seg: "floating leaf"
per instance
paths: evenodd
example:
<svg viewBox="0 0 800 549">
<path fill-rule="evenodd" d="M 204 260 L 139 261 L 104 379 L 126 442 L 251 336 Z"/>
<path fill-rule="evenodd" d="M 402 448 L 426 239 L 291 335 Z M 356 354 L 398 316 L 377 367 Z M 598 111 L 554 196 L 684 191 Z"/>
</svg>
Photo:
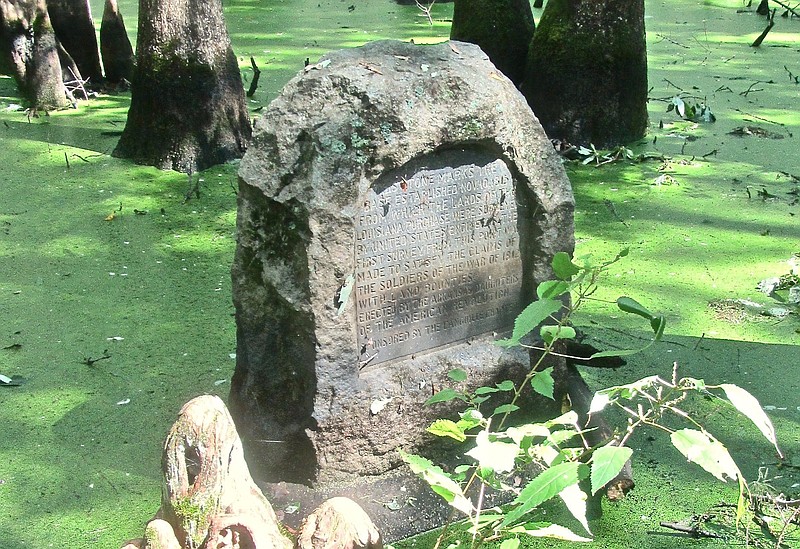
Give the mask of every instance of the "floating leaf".
<svg viewBox="0 0 800 549">
<path fill-rule="evenodd" d="M 764 411 L 759 402 L 753 395 L 741 387 L 731 384 L 722 384 L 720 386 L 725 392 L 728 399 L 736 409 L 751 420 L 761 432 L 775 447 L 779 456 L 783 459 L 783 454 L 778 446 L 777 439 L 774 428 L 769 418 Z"/>
<path fill-rule="evenodd" d="M 591 462 L 591 490 L 593 496 L 595 494 L 618 475 L 632 455 L 632 449 L 609 444 L 598 449 L 593 452 Z"/>
</svg>

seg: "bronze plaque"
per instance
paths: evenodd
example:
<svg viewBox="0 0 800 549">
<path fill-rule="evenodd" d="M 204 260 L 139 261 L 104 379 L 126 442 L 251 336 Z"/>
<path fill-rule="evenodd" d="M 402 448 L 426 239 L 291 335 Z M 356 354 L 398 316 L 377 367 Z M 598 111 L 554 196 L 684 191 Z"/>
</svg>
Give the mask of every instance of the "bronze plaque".
<svg viewBox="0 0 800 549">
<path fill-rule="evenodd" d="M 356 317 L 362 365 L 372 365 L 461 342 L 471 337 L 510 328 L 520 309 L 521 264 L 517 226 L 517 208 L 513 177 L 504 162 L 486 154 L 451 151 L 435 155 L 384 176 L 370 189 L 356 222 L 355 257 L 356 261 L 355 284 Z"/>
</svg>

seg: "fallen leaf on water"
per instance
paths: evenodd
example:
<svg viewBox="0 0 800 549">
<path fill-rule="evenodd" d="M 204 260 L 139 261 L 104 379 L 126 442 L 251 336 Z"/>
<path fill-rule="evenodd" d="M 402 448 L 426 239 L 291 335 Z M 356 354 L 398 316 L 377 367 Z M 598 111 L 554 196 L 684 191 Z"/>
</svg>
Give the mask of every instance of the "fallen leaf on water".
<svg viewBox="0 0 800 549">
<path fill-rule="evenodd" d="M 117 402 L 116 404 L 119 405 L 126 405 L 130 403 L 132 399 L 128 398 Z"/>
</svg>

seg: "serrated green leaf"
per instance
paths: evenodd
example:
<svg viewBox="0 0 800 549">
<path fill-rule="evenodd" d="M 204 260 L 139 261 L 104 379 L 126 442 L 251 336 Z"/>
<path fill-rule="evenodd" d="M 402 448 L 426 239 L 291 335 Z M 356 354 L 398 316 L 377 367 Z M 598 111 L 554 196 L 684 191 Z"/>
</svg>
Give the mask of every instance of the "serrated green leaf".
<svg viewBox="0 0 800 549">
<path fill-rule="evenodd" d="M 494 416 L 502 414 L 511 413 L 520 409 L 518 406 L 511 404 L 504 404 L 496 407 L 492 415 Z"/>
<path fill-rule="evenodd" d="M 758 400 L 750 393 L 744 389 L 736 385 L 730 384 L 723 384 L 719 386 L 725 393 L 727 398 L 737 410 L 751 420 L 760 431 L 775 447 L 779 456 L 783 459 L 783 455 L 778 445 L 777 438 L 771 421 L 764 411 Z"/>
<path fill-rule="evenodd" d="M 554 380 L 552 376 L 553 366 L 544 370 L 536 372 L 530 381 L 531 387 L 535 392 L 548 398 L 554 399 Z"/>
<path fill-rule="evenodd" d="M 454 438 L 452 439 L 462 442 L 466 440 L 466 436 L 461 428 L 453 421 L 445 419 L 438 419 L 431 424 L 426 430 L 426 431 L 436 436 Z"/>
<path fill-rule="evenodd" d="M 481 425 L 483 421 L 483 416 L 478 410 L 470 409 L 460 414 L 460 418 L 457 424 L 458 428 L 465 432 L 476 427 Z"/>
<path fill-rule="evenodd" d="M 587 465 L 574 462 L 567 462 L 550 467 L 531 480 L 522 490 L 513 503 L 516 507 L 507 512 L 506 516 L 500 526 L 507 527 L 515 523 L 532 510 L 558 494 L 570 485 L 576 484 L 590 473 Z"/>
<path fill-rule="evenodd" d="M 575 329 L 569 326 L 546 325 L 541 327 L 540 331 L 540 335 L 543 340 L 548 343 L 551 343 L 556 340 L 565 339 L 573 339 L 576 337 L 576 333 Z"/>
<path fill-rule="evenodd" d="M 448 402 L 456 399 L 464 401 L 466 400 L 463 394 L 451 388 L 445 388 L 433 395 L 425 401 L 425 405 L 444 402 Z"/>
<path fill-rule="evenodd" d="M 510 340 L 504 340 L 497 342 L 498 345 L 507 346 L 519 344 L 520 340 L 527 335 L 539 325 L 553 314 L 557 312 L 561 309 L 562 305 L 561 301 L 550 299 L 544 299 L 533 302 L 529 305 L 517 316 L 512 334 L 510 345 L 503 342 Z"/>
<path fill-rule="evenodd" d="M 400 450 L 400 456 L 408 465 L 413 473 L 417 475 L 425 481 L 431 488 L 435 492 L 445 499 L 450 505 L 469 516 L 474 509 L 471 502 L 464 495 L 460 486 L 445 473 L 442 469 L 435 465 L 429 460 L 420 456 L 406 453 Z"/>
<path fill-rule="evenodd" d="M 505 380 L 496 384 L 497 390 L 507 392 L 514 391 L 516 388 L 513 381 L 509 380 Z"/>
<path fill-rule="evenodd" d="M 632 455 L 632 449 L 609 444 L 594 451 L 591 460 L 591 494 L 595 494 L 618 475 Z"/>
<path fill-rule="evenodd" d="M 587 507 L 586 503 L 588 498 L 586 494 L 578 484 L 573 484 L 560 492 L 559 496 L 575 519 L 579 522 L 590 535 L 592 535 L 587 518 Z"/>
<path fill-rule="evenodd" d="M 537 286 L 537 297 L 540 299 L 548 299 L 555 298 L 565 293 L 569 290 L 570 286 L 568 282 L 561 280 L 549 280 L 541 283 Z"/>
<path fill-rule="evenodd" d="M 565 281 L 569 281 L 572 277 L 580 272 L 580 268 L 572 262 L 569 255 L 564 252 L 558 252 L 553 256 L 552 264 L 553 272 L 558 279 Z"/>
<path fill-rule="evenodd" d="M 621 311 L 637 315 L 649 320 L 653 319 L 654 315 L 646 308 L 630 297 L 622 296 L 617 299 L 617 305 Z"/>
<path fill-rule="evenodd" d="M 717 478 L 725 482 L 727 477 L 734 479 L 739 478 L 739 469 L 724 446 L 719 441 L 712 439 L 706 434 L 700 431 L 692 429 L 682 429 L 671 434 L 671 440 L 674 446 L 690 461 L 699 465 Z"/>
<path fill-rule="evenodd" d="M 463 369 L 455 368 L 457 369 L 450 370 L 447 374 L 448 378 L 455 382 L 462 382 L 467 380 L 467 373 Z"/>
<path fill-rule="evenodd" d="M 482 386 L 475 389 L 474 394 L 479 395 L 484 395 L 498 392 L 500 391 L 499 389 L 495 387 Z"/>
</svg>

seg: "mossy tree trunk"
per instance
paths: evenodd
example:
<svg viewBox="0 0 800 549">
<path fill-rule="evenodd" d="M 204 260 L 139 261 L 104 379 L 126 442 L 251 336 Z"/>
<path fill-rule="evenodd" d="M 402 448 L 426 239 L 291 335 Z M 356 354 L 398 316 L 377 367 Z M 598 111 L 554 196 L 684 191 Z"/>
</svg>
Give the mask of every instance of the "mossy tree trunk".
<svg viewBox="0 0 800 549">
<path fill-rule="evenodd" d="M 55 32 L 62 45 L 72 58 L 80 71 L 80 75 L 74 75 L 73 78 L 80 76 L 89 79 L 92 85 L 99 86 L 102 82 L 103 78 L 94 24 L 88 0 L 47 0 L 47 8 Z"/>
<path fill-rule="evenodd" d="M 531 44 L 522 89 L 529 103 L 550 137 L 566 140 L 576 144 L 593 144 L 599 147 L 609 147 L 644 137 L 647 125 L 647 69 L 644 16 L 644 0 L 550 0 L 546 6 Z"/>
<path fill-rule="evenodd" d="M 59 44 L 50 21 L 44 0 L 0 0 L 0 68 L 14 76 L 21 94 L 36 109 L 45 109 L 60 108 L 69 105 L 62 77 L 61 65 L 59 59 Z"/>
<path fill-rule="evenodd" d="M 520 83 L 523 77 L 529 45 L 534 33 L 534 21 L 529 0 L 455 0 L 450 39 L 475 43 L 486 53 L 497 68 L 516 84 Z"/>
<path fill-rule="evenodd" d="M 220 0 L 140 0 L 136 57 L 137 66 L 132 85 L 132 98 L 126 126 L 113 155 L 165 169 L 193 172 L 243 155 L 251 132 L 240 73 L 225 25 Z"/>
<path fill-rule="evenodd" d="M 135 62 L 133 51 L 126 29 L 123 18 L 118 8 L 117 0 L 105 0 L 104 9 L 100 32 L 100 47 L 106 80 L 112 84 L 118 84 L 125 80 L 129 82 L 132 80 Z"/>
</svg>

